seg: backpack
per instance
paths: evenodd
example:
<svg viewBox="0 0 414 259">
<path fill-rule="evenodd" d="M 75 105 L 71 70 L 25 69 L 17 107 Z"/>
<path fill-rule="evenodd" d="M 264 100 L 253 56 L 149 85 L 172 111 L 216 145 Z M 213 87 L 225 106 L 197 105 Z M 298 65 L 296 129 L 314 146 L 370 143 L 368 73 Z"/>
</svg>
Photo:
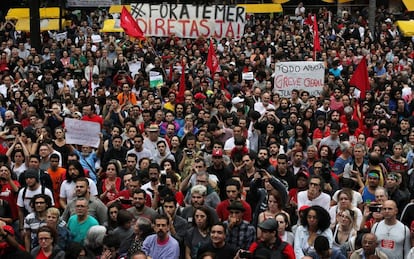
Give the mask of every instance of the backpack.
<svg viewBox="0 0 414 259">
<path fill-rule="evenodd" d="M 26 195 L 27 187 L 24 187 L 23 190 L 22 196 L 23 202 L 26 198 Z M 41 185 L 41 194 L 45 194 L 45 188 L 47 188 L 43 185 Z M 24 215 L 28 215 L 29 213 L 29 211 L 27 211 L 26 207 L 23 207 L 24 213 Z"/>
<path fill-rule="evenodd" d="M 259 244 L 259 245 L 254 252 L 254 257 L 257 257 L 271 259 L 283 259 L 287 258 L 283 253 L 284 250 L 288 244 L 287 242 L 283 242 L 283 240 L 276 250 L 267 248 L 261 244 Z"/>
</svg>

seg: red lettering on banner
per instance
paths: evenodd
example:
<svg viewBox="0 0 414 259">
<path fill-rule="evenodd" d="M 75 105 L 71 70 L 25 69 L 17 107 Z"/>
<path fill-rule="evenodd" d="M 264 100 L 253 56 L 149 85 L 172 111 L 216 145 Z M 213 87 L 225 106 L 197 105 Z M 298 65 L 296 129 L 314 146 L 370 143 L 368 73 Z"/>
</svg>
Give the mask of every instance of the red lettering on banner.
<svg viewBox="0 0 414 259">
<path fill-rule="evenodd" d="M 170 35 L 174 33 L 175 33 L 174 30 L 175 28 L 174 23 L 177 21 L 169 19 L 168 18 L 167 25 L 167 31 L 168 35 Z"/>
<path fill-rule="evenodd" d="M 182 24 L 182 34 L 184 38 L 186 35 L 186 24 L 190 23 L 190 20 L 178 20 L 177 22 Z"/>
<path fill-rule="evenodd" d="M 225 37 L 232 38 L 234 38 L 234 32 L 233 28 L 232 23 L 228 23 L 228 27 L 225 34 Z"/>
<path fill-rule="evenodd" d="M 154 33 L 156 34 L 160 33 L 158 32 L 158 28 L 161 32 L 162 30 L 162 34 L 165 35 L 165 29 L 162 27 L 166 24 L 165 23 L 164 19 L 160 18 L 157 18 L 155 21 L 155 29 Z"/>
<path fill-rule="evenodd" d="M 323 80 L 314 79 L 310 78 L 305 78 L 304 81 L 304 86 L 307 87 L 323 87 Z"/>
<path fill-rule="evenodd" d="M 219 25 L 214 26 L 216 27 L 214 31 L 214 36 L 215 38 L 219 38 L 219 39 L 223 38 L 223 21 L 221 20 L 216 20 L 215 23 Z M 217 32 L 217 28 L 218 28 L 220 33 L 218 35 Z"/>
<path fill-rule="evenodd" d="M 144 35 L 146 34 L 150 34 L 149 30 L 148 29 L 148 25 L 146 20 L 142 18 L 137 18 L 137 22 L 139 26 L 144 33 Z M 151 24 L 150 22 L 149 24 Z"/>
<path fill-rule="evenodd" d="M 200 21 L 200 27 L 204 28 L 206 31 L 206 33 L 202 33 L 201 36 L 208 37 L 210 34 L 210 29 L 208 25 L 208 20 L 203 19 L 203 20 Z"/>
<path fill-rule="evenodd" d="M 195 37 L 193 36 L 194 34 L 198 37 L 199 37 L 199 33 L 197 23 L 197 21 L 193 20 L 191 26 L 190 33 L 189 31 L 189 36 Z"/>
<path fill-rule="evenodd" d="M 284 76 L 282 75 L 278 75 L 275 79 L 275 87 L 279 89 L 281 89 L 289 87 L 300 87 L 302 84 L 302 78 L 297 78 Z"/>
</svg>

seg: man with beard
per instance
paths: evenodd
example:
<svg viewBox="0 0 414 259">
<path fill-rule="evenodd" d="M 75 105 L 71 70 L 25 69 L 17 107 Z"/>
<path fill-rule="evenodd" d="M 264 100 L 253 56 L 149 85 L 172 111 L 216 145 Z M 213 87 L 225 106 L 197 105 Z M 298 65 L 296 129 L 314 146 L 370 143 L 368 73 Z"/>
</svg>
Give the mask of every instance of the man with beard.
<svg viewBox="0 0 414 259">
<path fill-rule="evenodd" d="M 148 168 L 148 172 L 149 178 L 150 181 L 142 186 L 142 190 L 144 190 L 153 200 L 154 198 L 154 194 L 160 184 L 160 167 L 159 165 L 155 163 L 151 163 Z"/>
<path fill-rule="evenodd" d="M 107 222 L 107 207 L 103 204 L 101 200 L 90 194 L 89 180 L 86 177 L 76 178 L 75 184 L 76 182 L 75 189 L 76 198 L 68 204 L 62 215 L 62 219 L 63 219 L 67 222 L 70 216 L 74 215 L 76 212 L 76 203 L 78 198 L 86 199 L 88 202 L 88 214 L 94 217 L 99 223 L 101 226 Z"/>
<path fill-rule="evenodd" d="M 130 150 L 127 152 L 127 156 L 130 154 L 135 154 L 137 159 L 137 161 L 139 161 L 143 158 L 150 158 L 152 157 L 152 153 L 147 149 L 143 148 L 144 138 L 142 135 L 138 134 L 133 138 L 134 144 L 134 148 Z M 136 164 L 136 169 L 139 170 L 139 163 Z"/>
<path fill-rule="evenodd" d="M 122 144 L 122 137 L 118 135 L 116 135 L 112 137 L 112 146 L 105 154 L 102 161 L 102 166 L 105 167 L 110 160 L 114 159 L 118 160 L 121 164 L 123 166 L 124 166 L 126 162 L 127 148 L 123 147 Z"/>
<path fill-rule="evenodd" d="M 287 170 L 293 172 L 294 176 L 295 175 L 300 171 L 308 171 L 308 169 L 304 164 L 304 155 L 303 151 L 297 150 L 293 152 L 292 151 L 293 160 L 292 158 L 292 163 L 289 165 Z"/>
<path fill-rule="evenodd" d="M 164 215 L 157 215 L 153 221 L 154 229 L 156 233 L 146 237 L 143 243 L 142 248 L 143 252 L 148 256 L 153 259 L 163 259 L 167 258 L 172 259 L 178 259 L 180 254 L 179 243 L 169 234 L 170 222 L 168 216 Z"/>
<path fill-rule="evenodd" d="M 108 208 L 112 203 L 116 202 L 120 202 L 122 207 L 122 208 L 127 209 L 132 207 L 132 201 L 133 201 L 132 197 L 135 190 L 141 188 L 141 181 L 139 177 L 139 176 L 134 175 L 129 181 L 127 187 L 126 185 L 126 189 L 119 192 L 114 200 L 107 203 Z M 147 193 L 145 201 L 146 206 L 151 206 L 151 198 Z"/>
<path fill-rule="evenodd" d="M 191 204 L 190 206 L 186 206 L 181 213 L 181 217 L 182 217 L 188 222 L 189 226 L 192 226 L 193 218 L 193 214 L 195 209 L 204 205 L 208 209 L 210 213 L 214 223 L 219 222 L 219 220 L 216 211 L 212 208 L 206 205 L 205 204 L 205 198 L 207 193 L 207 189 L 208 188 L 203 185 L 195 185 L 191 190 Z"/>
<path fill-rule="evenodd" d="M 233 131 L 233 137 L 229 138 L 225 143 L 224 148 L 226 155 L 230 156 L 231 154 L 231 152 L 236 145 L 235 144 L 235 139 L 243 137 L 242 127 L 240 126 L 234 126 Z M 250 148 L 250 144 L 248 139 L 246 139 L 246 146 Z"/>
<path fill-rule="evenodd" d="M 227 199 L 218 204 L 216 208 L 217 213 L 220 220 L 221 221 L 229 220 L 228 219 L 229 215 L 229 211 L 227 209 L 230 204 L 234 201 L 240 201 L 242 204 L 245 210 L 245 212 L 243 216 L 243 220 L 250 222 L 252 219 L 251 208 L 249 204 L 241 199 L 240 191 L 241 189 L 240 182 L 237 181 L 233 179 L 229 179 L 226 183 L 226 187 L 225 191 L 227 195 Z"/>
<path fill-rule="evenodd" d="M 44 170 L 40 169 L 40 159 L 39 155 L 33 154 L 29 156 L 29 169 L 33 169 L 36 172 L 38 181 L 41 185 L 46 187 L 52 191 L 53 187 L 52 181 L 50 175 L 45 172 Z M 25 176 L 22 172 L 19 177 L 19 182 L 22 187 L 26 186 Z"/>
<path fill-rule="evenodd" d="M 126 167 L 120 171 L 120 177 L 123 177 L 124 175 L 131 174 L 134 176 L 138 176 L 138 171 L 137 167 L 138 161 L 136 154 L 132 153 L 127 153 L 126 160 Z M 124 183 L 122 187 L 127 187 L 124 185 Z"/>
<path fill-rule="evenodd" d="M 331 110 L 335 110 L 342 114 L 343 114 L 344 109 L 344 105 L 342 101 L 342 90 L 338 87 L 334 89 L 334 93 L 330 98 L 330 108 Z"/>
<path fill-rule="evenodd" d="M 260 147 L 258 152 L 258 156 L 256 160 L 256 167 L 259 169 L 263 169 L 272 174 L 275 172 L 275 168 L 270 164 L 269 159 L 269 152 L 267 148 L 265 147 Z"/>
<path fill-rule="evenodd" d="M 313 132 L 313 144 L 317 146 L 319 146 L 319 142 L 324 138 L 329 136 L 330 134 L 330 129 L 326 124 L 326 117 L 321 115 L 317 117 L 317 127 Z"/>
<path fill-rule="evenodd" d="M 223 223 L 217 223 L 212 226 L 210 232 L 210 240 L 206 243 L 202 245 L 198 252 L 197 258 L 201 258 L 203 254 L 207 252 L 211 252 L 215 254 L 216 258 L 234 258 L 237 252 L 237 249 L 226 242 L 226 233 L 227 229 Z"/>
<path fill-rule="evenodd" d="M 126 210 L 130 212 L 131 212 L 136 219 L 140 217 L 145 217 L 152 220 L 156 217 L 157 213 L 157 212 L 151 208 L 146 206 L 146 192 L 142 189 L 136 189 L 133 191 L 132 200 L 132 205 L 134 206 Z"/>
</svg>

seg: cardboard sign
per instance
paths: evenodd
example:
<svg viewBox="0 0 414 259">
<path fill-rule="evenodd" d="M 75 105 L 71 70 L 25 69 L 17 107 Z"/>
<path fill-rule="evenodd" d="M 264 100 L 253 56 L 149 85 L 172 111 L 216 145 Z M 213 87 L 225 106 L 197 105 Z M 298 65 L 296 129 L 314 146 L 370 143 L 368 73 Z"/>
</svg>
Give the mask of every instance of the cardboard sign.
<svg viewBox="0 0 414 259">
<path fill-rule="evenodd" d="M 274 85 L 273 92 L 279 93 L 281 97 L 290 97 L 293 89 L 309 91 L 310 95 L 319 96 L 323 88 L 324 84 L 324 78 L 325 68 L 323 62 L 312 62 L 304 61 L 302 62 L 282 62 L 276 63 L 275 70 L 274 81 Z"/>
<path fill-rule="evenodd" d="M 65 126 L 66 132 L 65 136 L 67 144 L 71 144 L 84 145 L 90 146 L 96 148 L 99 146 L 100 140 L 99 133 L 100 135 L 100 125 L 99 123 L 80 120 L 68 118 L 65 118 Z"/>
</svg>

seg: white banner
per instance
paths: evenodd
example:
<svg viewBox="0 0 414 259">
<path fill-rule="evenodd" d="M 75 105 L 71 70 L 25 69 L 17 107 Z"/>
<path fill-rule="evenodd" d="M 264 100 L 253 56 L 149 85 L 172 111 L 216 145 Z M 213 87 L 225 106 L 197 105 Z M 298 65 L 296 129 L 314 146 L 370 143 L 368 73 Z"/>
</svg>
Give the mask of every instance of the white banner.
<svg viewBox="0 0 414 259">
<path fill-rule="evenodd" d="M 67 6 L 70 7 L 109 7 L 113 5 L 118 5 L 120 4 L 120 0 L 67 0 Z"/>
<path fill-rule="evenodd" d="M 101 131 L 100 130 L 100 124 L 95 122 L 84 121 L 70 118 L 65 118 L 65 126 L 66 132 L 65 136 L 67 144 L 72 144 L 85 145 L 97 148 L 99 145 L 100 139 L 99 135 Z"/>
<path fill-rule="evenodd" d="M 323 62 L 310 62 L 304 61 L 302 62 L 282 62 L 276 63 L 275 70 L 274 81 L 274 85 L 273 92 L 279 93 L 281 97 L 290 97 L 293 89 L 309 91 L 310 95 L 319 96 L 323 88 L 324 84 L 324 76 L 325 68 Z"/>
<path fill-rule="evenodd" d="M 219 5 L 194 5 L 166 3 L 161 4 L 139 3 L 131 4 L 131 13 L 138 23 L 145 35 L 163 37 L 168 37 L 174 34 L 181 38 L 197 38 L 201 36 L 206 38 L 211 37 L 222 39 L 223 37 L 240 39 L 244 32 L 244 27 L 246 20 L 245 8 L 241 6 Z"/>
</svg>

